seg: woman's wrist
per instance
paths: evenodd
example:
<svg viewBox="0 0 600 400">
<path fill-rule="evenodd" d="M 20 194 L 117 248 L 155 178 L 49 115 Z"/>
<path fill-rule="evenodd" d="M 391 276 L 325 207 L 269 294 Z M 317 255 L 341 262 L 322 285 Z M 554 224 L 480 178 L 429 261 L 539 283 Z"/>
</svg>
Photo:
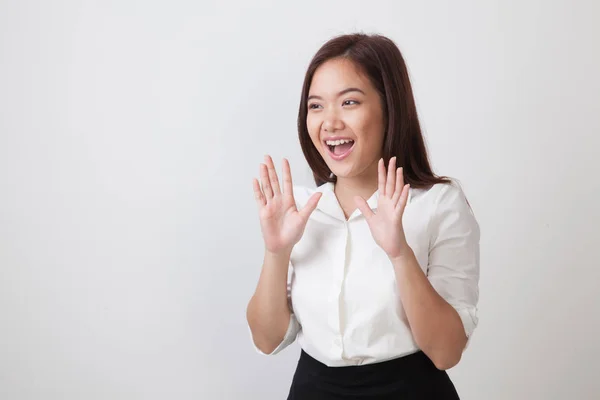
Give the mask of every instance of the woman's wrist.
<svg viewBox="0 0 600 400">
<path fill-rule="evenodd" d="M 292 250 L 290 249 L 286 249 L 279 251 L 274 252 L 267 249 L 265 249 L 265 252 L 264 257 L 265 261 L 270 261 L 277 264 L 283 263 L 288 264 L 290 259 Z"/>
<path fill-rule="evenodd" d="M 395 267 L 401 267 L 416 260 L 416 257 L 412 249 L 407 245 L 405 249 L 404 249 L 396 255 L 387 255 L 394 266 Z"/>
</svg>

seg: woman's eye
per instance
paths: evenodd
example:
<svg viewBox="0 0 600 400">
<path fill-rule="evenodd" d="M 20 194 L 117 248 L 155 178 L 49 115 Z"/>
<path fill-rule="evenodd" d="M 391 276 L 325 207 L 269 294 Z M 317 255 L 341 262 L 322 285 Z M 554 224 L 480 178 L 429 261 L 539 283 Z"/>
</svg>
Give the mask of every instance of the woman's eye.
<svg viewBox="0 0 600 400">
<path fill-rule="evenodd" d="M 315 108 L 319 107 L 319 104 L 313 104 L 315 103 L 309 105 L 309 109 L 317 109 Z"/>
<path fill-rule="evenodd" d="M 360 104 L 357 101 L 351 100 L 347 100 L 342 104 L 347 105 L 351 105 Z"/>
</svg>

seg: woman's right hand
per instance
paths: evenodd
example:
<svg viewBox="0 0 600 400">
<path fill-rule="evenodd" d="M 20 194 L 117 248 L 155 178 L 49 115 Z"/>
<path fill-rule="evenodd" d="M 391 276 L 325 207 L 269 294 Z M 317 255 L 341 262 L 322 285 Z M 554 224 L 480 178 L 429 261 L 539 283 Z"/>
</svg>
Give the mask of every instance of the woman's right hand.
<svg viewBox="0 0 600 400">
<path fill-rule="evenodd" d="M 259 210 L 259 216 L 262 234 L 265 242 L 266 250 L 274 254 L 291 254 L 292 248 L 301 238 L 310 215 L 315 209 L 322 193 L 318 192 L 313 194 L 302 209 L 298 212 L 293 195 L 293 187 L 290 169 L 288 161 L 284 158 L 282 170 L 283 178 L 283 192 L 281 191 L 277 174 L 271 157 L 267 155 L 264 160 L 266 164 L 260 163 L 260 175 L 261 183 L 255 178 L 253 184 L 255 197 Z"/>
</svg>

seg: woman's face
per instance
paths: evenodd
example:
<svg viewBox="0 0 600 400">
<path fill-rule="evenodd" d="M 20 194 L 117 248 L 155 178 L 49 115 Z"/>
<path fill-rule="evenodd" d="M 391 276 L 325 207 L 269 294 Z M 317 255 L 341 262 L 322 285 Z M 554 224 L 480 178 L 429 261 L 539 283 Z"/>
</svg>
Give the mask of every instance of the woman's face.
<svg viewBox="0 0 600 400">
<path fill-rule="evenodd" d="M 384 133 L 382 103 L 379 95 L 367 76 L 359 72 L 351 61 L 340 58 L 327 61 L 316 70 L 309 89 L 307 123 L 308 132 L 314 145 L 330 169 L 340 179 L 367 176 L 377 177 L 377 163 L 381 156 Z"/>
</svg>

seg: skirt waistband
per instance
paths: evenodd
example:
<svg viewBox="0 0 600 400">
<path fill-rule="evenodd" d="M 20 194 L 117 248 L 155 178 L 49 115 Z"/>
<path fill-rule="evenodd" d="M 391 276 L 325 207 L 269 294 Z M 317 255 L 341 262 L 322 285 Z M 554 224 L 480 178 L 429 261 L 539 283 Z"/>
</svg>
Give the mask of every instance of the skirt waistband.
<svg viewBox="0 0 600 400">
<path fill-rule="evenodd" d="M 354 366 L 330 367 L 313 358 L 309 354 L 302 350 L 289 395 L 287 400 L 316 400 L 337 398 L 386 399 L 414 399 L 459 400 L 458 395 L 446 372 L 437 369 L 427 355 L 421 351 L 398 358 L 381 362 Z"/>
<path fill-rule="evenodd" d="M 300 356 L 299 365 L 302 369 L 311 371 L 320 376 L 343 381 L 351 380 L 356 381 L 374 380 L 378 381 L 395 380 L 400 376 L 414 375 L 418 370 L 422 373 L 427 371 L 434 372 L 439 372 L 430 359 L 421 351 L 398 358 L 380 362 L 368 364 L 336 367 L 330 367 L 317 360 L 303 350 Z"/>
</svg>

